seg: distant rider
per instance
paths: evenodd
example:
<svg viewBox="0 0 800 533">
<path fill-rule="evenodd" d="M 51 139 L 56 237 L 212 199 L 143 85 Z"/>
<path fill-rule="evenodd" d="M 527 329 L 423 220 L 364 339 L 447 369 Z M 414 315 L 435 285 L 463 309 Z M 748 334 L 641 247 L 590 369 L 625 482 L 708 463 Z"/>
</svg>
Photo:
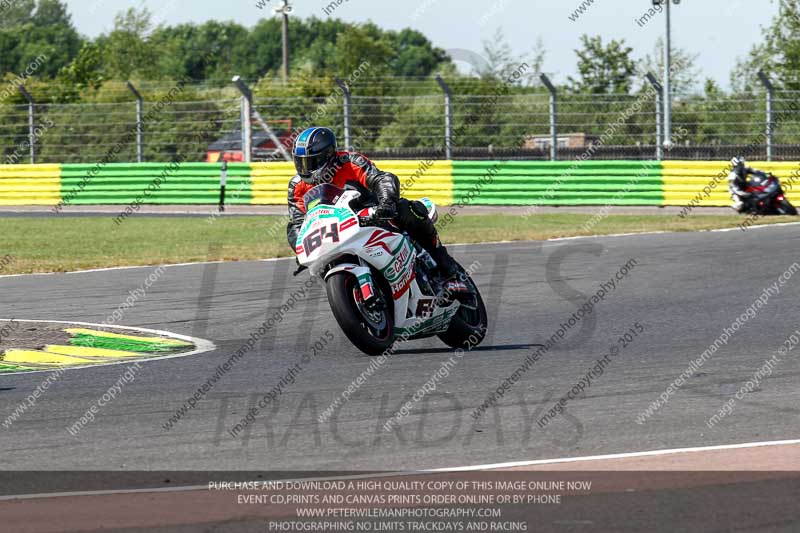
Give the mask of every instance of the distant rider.
<svg viewBox="0 0 800 533">
<path fill-rule="evenodd" d="M 728 178 L 730 194 L 734 203 L 730 206 L 739 213 L 745 212 L 747 205 L 747 200 L 752 194 L 746 191 L 747 183 L 747 176 L 754 175 L 764 178 L 768 177 L 766 173 L 762 171 L 748 167 L 743 157 L 735 157 L 731 160 L 732 170 Z"/>
<path fill-rule="evenodd" d="M 303 203 L 303 196 L 316 185 L 329 183 L 341 188 L 348 184 L 357 188 L 362 194 L 377 202 L 376 217 L 392 220 L 431 255 L 446 280 L 444 289 L 452 292 L 465 291 L 467 287 L 457 279 L 458 270 L 455 262 L 441 243 L 436 228 L 428 216 L 427 208 L 420 201 L 410 201 L 399 196 L 399 180 L 394 174 L 379 170 L 368 158 L 357 152 L 337 151 L 335 134 L 332 130 L 322 127 L 312 127 L 303 131 L 296 140 L 293 149 L 293 157 L 297 173 L 290 181 L 288 187 L 288 205 L 290 220 L 287 226 L 287 240 L 293 250 L 306 213 L 306 208 Z"/>
</svg>

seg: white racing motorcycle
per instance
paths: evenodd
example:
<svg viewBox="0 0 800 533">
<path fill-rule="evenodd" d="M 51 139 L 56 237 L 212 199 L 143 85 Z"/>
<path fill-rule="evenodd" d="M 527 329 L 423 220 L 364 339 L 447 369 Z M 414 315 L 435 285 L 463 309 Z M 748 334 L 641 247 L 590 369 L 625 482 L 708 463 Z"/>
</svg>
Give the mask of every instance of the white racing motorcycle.
<svg viewBox="0 0 800 533">
<path fill-rule="evenodd" d="M 344 190 L 330 184 L 321 184 L 309 191 L 303 198 L 307 212 L 296 243 L 297 258 L 302 270 L 307 267 L 312 276 L 320 275 L 325 282 L 329 304 L 339 325 L 351 342 L 365 354 L 378 355 L 388 350 L 397 339 L 406 340 L 438 335 L 445 344 L 455 348 L 472 348 L 482 341 L 486 333 L 488 320 L 486 310 L 479 291 L 466 270 L 458 266 L 461 279 L 468 288 L 468 292 L 451 295 L 443 291 L 443 280 L 436 272 L 436 263 L 426 251 L 388 221 L 374 218 L 375 206 L 366 206 L 359 191 L 348 186 Z M 433 222 L 437 219 L 435 205 L 429 199 L 422 199 Z"/>
</svg>

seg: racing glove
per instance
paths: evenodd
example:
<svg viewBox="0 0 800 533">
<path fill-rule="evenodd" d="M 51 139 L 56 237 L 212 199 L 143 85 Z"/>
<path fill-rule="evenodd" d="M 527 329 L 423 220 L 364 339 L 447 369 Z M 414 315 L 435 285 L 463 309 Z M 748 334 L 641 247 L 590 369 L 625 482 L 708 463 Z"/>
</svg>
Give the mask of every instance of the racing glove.
<svg viewBox="0 0 800 533">
<path fill-rule="evenodd" d="M 380 200 L 380 201 L 376 209 L 375 214 L 375 218 L 389 219 L 393 219 L 397 217 L 397 205 L 392 199 L 388 198 L 384 198 Z"/>
</svg>

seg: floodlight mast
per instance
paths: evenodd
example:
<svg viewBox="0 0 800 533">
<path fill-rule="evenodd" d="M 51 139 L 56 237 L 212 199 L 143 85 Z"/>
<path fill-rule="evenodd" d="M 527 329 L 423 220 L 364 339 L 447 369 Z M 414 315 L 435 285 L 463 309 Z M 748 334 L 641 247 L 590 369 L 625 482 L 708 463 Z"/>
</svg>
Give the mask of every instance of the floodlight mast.
<svg viewBox="0 0 800 533">
<path fill-rule="evenodd" d="M 288 34 L 289 16 L 293 11 L 293 7 L 289 4 L 289 0 L 282 0 L 282 4 L 279 6 L 274 8 L 273 12 L 277 15 L 282 17 L 282 75 L 284 84 L 288 83 L 289 67 L 289 43 Z"/>
</svg>

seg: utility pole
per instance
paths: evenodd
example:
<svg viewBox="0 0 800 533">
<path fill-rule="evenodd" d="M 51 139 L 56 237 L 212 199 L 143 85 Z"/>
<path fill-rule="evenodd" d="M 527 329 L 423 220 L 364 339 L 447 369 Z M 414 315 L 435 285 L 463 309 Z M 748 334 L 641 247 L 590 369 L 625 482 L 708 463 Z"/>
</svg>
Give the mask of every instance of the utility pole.
<svg viewBox="0 0 800 533">
<path fill-rule="evenodd" d="M 282 0 L 282 5 L 273 9 L 276 15 L 282 16 L 282 75 L 284 84 L 288 84 L 289 68 L 289 39 L 288 35 L 289 15 L 293 10 L 292 6 L 289 4 L 289 0 Z"/>
</svg>

